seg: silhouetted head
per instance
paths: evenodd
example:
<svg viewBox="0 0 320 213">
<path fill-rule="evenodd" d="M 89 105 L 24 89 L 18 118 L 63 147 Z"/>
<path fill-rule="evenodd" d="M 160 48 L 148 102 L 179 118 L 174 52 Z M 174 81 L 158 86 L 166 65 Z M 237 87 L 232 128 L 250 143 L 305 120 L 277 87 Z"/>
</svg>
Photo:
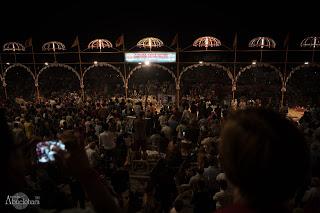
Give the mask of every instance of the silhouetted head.
<svg viewBox="0 0 320 213">
<path fill-rule="evenodd" d="M 248 110 L 238 111 L 229 116 L 222 132 L 221 139 L 220 151 L 222 159 L 222 165 L 227 177 L 232 184 L 239 189 L 241 196 L 253 206 L 258 207 L 272 205 L 282 205 L 292 197 L 296 191 L 298 187 L 302 185 L 306 177 L 309 167 L 308 147 L 302 134 L 293 123 L 278 113 L 262 109 L 246 109 Z"/>
</svg>

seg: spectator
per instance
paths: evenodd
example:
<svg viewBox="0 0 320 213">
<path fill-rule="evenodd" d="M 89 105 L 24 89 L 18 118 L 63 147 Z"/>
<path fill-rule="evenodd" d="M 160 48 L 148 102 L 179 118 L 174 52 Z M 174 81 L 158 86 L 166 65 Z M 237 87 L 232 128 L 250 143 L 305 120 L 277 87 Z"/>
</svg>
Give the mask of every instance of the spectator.
<svg viewBox="0 0 320 213">
<path fill-rule="evenodd" d="M 307 146 L 303 136 L 295 125 L 277 113 L 265 110 L 247 109 L 249 110 L 240 111 L 230 116 L 225 125 L 222 135 L 221 150 L 222 164 L 228 178 L 235 188 L 235 204 L 218 212 L 285 212 L 289 211 L 287 205 L 289 201 L 294 195 L 300 185 L 304 183 L 308 171 L 309 165 Z M 276 187 L 277 192 L 273 191 Z"/>
</svg>

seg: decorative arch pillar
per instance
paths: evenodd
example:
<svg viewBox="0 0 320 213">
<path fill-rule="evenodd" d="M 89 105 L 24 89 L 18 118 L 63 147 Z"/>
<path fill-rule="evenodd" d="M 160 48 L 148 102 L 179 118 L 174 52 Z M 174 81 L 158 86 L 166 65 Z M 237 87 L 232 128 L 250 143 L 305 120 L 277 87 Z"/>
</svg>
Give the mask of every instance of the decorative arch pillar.
<svg viewBox="0 0 320 213">
<path fill-rule="evenodd" d="M 127 77 L 124 81 L 125 94 L 125 98 L 127 101 L 128 95 L 128 80 Z"/>
<path fill-rule="evenodd" d="M 80 85 L 81 93 L 81 97 L 84 102 L 85 98 L 84 86 L 85 88 L 83 80 L 83 76 L 81 76 L 80 79 Z"/>
<path fill-rule="evenodd" d="M 175 103 L 176 101 L 176 106 L 179 107 L 180 105 L 180 83 L 177 79 L 176 84 L 176 100 Z"/>
<path fill-rule="evenodd" d="M 39 87 L 38 78 L 36 78 L 35 81 L 36 95 L 35 93 L 37 101 L 39 102 L 40 100 L 40 96 Z"/>
<path fill-rule="evenodd" d="M 236 85 L 236 80 L 232 79 L 232 89 L 231 87 L 232 93 L 232 101 L 234 101 L 235 97 L 235 93 L 237 88 Z"/>
<path fill-rule="evenodd" d="M 8 99 L 6 85 L 7 87 L 7 85 L 4 79 L 2 79 L 2 84 L 4 91 L 6 101 Z"/>
</svg>

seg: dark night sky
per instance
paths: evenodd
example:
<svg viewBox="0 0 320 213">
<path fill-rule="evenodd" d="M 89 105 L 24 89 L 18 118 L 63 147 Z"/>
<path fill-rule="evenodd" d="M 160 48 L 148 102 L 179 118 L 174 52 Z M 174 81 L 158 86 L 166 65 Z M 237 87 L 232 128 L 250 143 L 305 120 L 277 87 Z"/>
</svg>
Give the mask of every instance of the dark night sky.
<svg viewBox="0 0 320 213">
<path fill-rule="evenodd" d="M 10 40 L 24 40 L 31 36 L 36 40 L 43 41 L 52 39 L 70 41 L 77 35 L 85 40 L 89 40 L 98 37 L 115 39 L 121 33 L 125 33 L 127 42 L 133 42 L 144 36 L 149 35 L 159 36 L 169 41 L 176 32 L 181 32 L 185 40 L 206 34 L 211 34 L 231 40 L 235 31 L 239 32 L 248 37 L 264 33 L 285 35 L 288 31 L 296 33 L 302 36 L 320 32 L 320 18 L 317 14 L 317 7 L 310 1 L 305 1 L 298 3 L 280 3 L 283 1 L 256 1 L 251 3 L 241 0 L 236 3 L 227 0 L 221 1 L 190 1 L 160 0 L 156 1 L 122 0 L 113 1 L 107 0 L 102 1 L 92 0 L 79 1 L 67 0 L 44 0 L 12 1 L 0 1 L 1 11 L 0 16 L 1 26 L 0 39 L 4 42 Z"/>
</svg>

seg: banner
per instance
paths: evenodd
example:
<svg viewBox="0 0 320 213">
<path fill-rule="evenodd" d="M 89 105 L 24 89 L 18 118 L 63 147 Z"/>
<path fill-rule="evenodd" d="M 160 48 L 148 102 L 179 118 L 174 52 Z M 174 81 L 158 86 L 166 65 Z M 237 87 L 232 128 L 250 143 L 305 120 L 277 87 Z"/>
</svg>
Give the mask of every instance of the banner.
<svg viewBox="0 0 320 213">
<path fill-rule="evenodd" d="M 131 63 L 135 63 L 144 62 L 149 61 L 147 62 L 166 63 L 171 63 L 176 62 L 176 53 L 174 52 L 154 52 L 148 51 L 150 52 L 137 52 L 125 53 L 125 61 Z"/>
</svg>

